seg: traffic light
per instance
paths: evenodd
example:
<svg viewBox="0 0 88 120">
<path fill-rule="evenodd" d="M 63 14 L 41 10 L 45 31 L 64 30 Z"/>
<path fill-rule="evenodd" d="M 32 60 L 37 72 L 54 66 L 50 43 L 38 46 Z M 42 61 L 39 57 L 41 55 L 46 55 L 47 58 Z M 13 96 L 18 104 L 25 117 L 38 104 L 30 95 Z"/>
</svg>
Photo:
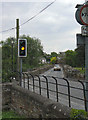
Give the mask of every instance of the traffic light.
<svg viewBox="0 0 88 120">
<path fill-rule="evenodd" d="M 18 39 L 18 57 L 27 57 L 27 40 L 25 39 Z"/>
</svg>

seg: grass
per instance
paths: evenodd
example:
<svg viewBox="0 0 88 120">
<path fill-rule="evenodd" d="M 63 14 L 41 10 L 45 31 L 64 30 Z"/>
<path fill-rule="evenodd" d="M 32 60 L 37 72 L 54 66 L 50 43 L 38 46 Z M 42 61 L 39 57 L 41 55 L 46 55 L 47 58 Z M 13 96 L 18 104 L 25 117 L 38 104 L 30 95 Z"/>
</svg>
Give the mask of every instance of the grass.
<svg viewBox="0 0 88 120">
<path fill-rule="evenodd" d="M 20 116 L 13 111 L 11 109 L 10 111 L 6 111 L 2 112 L 2 119 L 3 119 L 6 118 L 4 119 L 9 118 L 25 118 L 22 116 Z M 1 118 L 1 117 L 0 116 L 0 118 Z"/>
<path fill-rule="evenodd" d="M 73 69 L 75 69 L 79 70 L 81 74 L 84 74 L 85 70 L 85 68 L 83 68 L 83 71 L 81 67 L 76 67 Z"/>
<path fill-rule="evenodd" d="M 69 120 L 87 120 L 88 114 L 88 112 L 84 111 L 85 110 L 80 110 L 74 109 L 72 108 L 70 116 L 71 119 Z"/>
</svg>

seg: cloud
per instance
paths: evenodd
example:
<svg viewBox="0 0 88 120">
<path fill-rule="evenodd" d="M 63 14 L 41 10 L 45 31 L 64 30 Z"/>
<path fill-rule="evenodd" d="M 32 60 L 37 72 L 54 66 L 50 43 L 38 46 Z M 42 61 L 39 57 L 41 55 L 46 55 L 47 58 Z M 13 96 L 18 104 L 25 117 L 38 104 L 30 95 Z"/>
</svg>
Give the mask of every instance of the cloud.
<svg viewBox="0 0 88 120">
<path fill-rule="evenodd" d="M 29 0 L 31 1 L 27 0 L 3 0 L 3 2 L 53 2 L 55 0 L 41 0 L 43 1 L 39 0 Z"/>
<path fill-rule="evenodd" d="M 79 1 L 73 0 L 74 1 L 68 0 L 63 1 L 61 0 L 57 0 L 57 1 L 31 21 L 30 21 L 26 24 L 20 27 L 20 35 L 24 34 L 32 36 L 40 39 L 44 47 L 44 52 L 45 50 L 48 54 L 49 53 L 52 51 L 60 52 L 61 51 L 68 49 L 75 49 L 76 45 L 76 36 L 75 38 L 77 31 L 79 34 L 80 30 L 80 25 L 76 22 L 75 18 L 75 14 L 76 8 L 75 9 L 76 4 L 85 2 L 83 1 L 85 0 L 77 0 Z M 46 2 L 3 2 L 2 7 L 3 7 L 2 10 L 3 14 L 2 16 L 3 24 L 2 22 L 3 30 L 16 26 L 16 19 L 19 18 L 21 24 L 36 14 L 42 9 L 50 3 Z M 12 36 L 12 37 L 16 36 L 16 31 L 15 30 L 4 33 L 2 38 L 5 40 L 7 37 Z"/>
</svg>

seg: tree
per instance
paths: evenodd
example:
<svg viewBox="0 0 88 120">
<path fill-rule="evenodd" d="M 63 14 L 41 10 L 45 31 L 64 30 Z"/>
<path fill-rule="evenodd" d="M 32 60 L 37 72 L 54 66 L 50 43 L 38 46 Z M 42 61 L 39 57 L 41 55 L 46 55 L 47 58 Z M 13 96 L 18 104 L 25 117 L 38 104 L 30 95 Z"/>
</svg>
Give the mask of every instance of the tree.
<svg viewBox="0 0 88 120">
<path fill-rule="evenodd" d="M 44 53 L 43 54 L 43 55 L 48 63 L 49 61 L 50 63 L 51 55 L 50 54 Z"/>
<path fill-rule="evenodd" d="M 65 53 L 65 60 L 66 64 L 67 64 L 74 67 L 76 66 L 77 67 L 84 67 L 85 63 L 85 46 L 79 46 L 79 47 L 74 50 L 75 51 L 71 50 L 67 50 Z"/>
<path fill-rule="evenodd" d="M 77 53 L 77 58 L 76 56 L 77 61 L 77 65 L 80 67 L 84 67 L 85 65 L 85 46 L 81 45 L 83 46 L 80 46 L 76 49 L 75 50 Z"/>
<path fill-rule="evenodd" d="M 2 78 L 3 80 L 7 80 L 8 81 L 12 73 L 12 45 L 11 41 L 12 43 L 11 38 L 7 38 L 9 39 L 6 39 L 6 41 L 1 41 L 0 43 L 2 46 Z M 14 58 L 13 57 L 14 65 L 14 71 L 16 69 L 15 66 L 16 68 L 15 62 L 16 64 L 16 55 L 14 54 Z M 16 40 L 14 39 L 13 38 L 14 42 L 14 46 L 16 45 Z M 14 52 L 15 54 L 16 52 L 16 51 L 15 47 L 14 48 Z"/>
<path fill-rule="evenodd" d="M 55 52 L 51 52 L 51 57 L 57 57 L 59 55 Z"/>
<path fill-rule="evenodd" d="M 66 64 L 67 64 L 74 67 L 76 66 L 76 57 L 77 53 L 75 51 L 71 50 L 67 50 L 65 53 L 65 60 Z"/>
<path fill-rule="evenodd" d="M 39 64 L 39 61 L 42 55 L 43 56 L 43 46 L 41 45 L 41 41 L 38 39 L 37 38 L 32 38 L 28 36 L 25 36 L 25 35 L 22 36 L 20 38 L 27 39 L 28 50 L 27 51 L 29 51 L 27 52 L 27 58 L 25 58 L 23 59 L 23 62 L 25 64 L 26 67 L 29 65 L 29 68 L 34 68 L 34 67 L 38 67 Z M 28 64 L 28 65 L 27 64 Z M 26 65 L 27 65 L 27 66 Z"/>
<path fill-rule="evenodd" d="M 27 71 L 27 69 L 34 68 L 34 67 L 38 67 L 40 58 L 43 54 L 43 45 L 42 47 L 41 42 L 40 40 L 36 38 L 32 38 L 28 36 L 22 35 L 24 36 L 22 36 L 19 38 L 27 39 L 27 43 L 28 45 L 27 50 L 28 48 L 27 52 L 28 50 L 27 54 L 28 54 L 26 58 L 22 58 L 23 60 L 23 71 Z M 2 74 L 3 72 L 2 77 L 4 80 L 8 80 L 12 74 L 12 45 L 11 40 L 13 39 L 9 38 L 7 39 L 5 40 L 7 41 L 1 41 L 0 43 L 2 46 Z M 17 68 L 16 70 L 17 63 L 16 65 L 17 61 L 17 49 L 16 40 L 14 37 L 14 41 L 13 54 L 13 64 L 14 62 L 13 66 L 14 65 L 13 67 L 16 72 Z"/>
</svg>

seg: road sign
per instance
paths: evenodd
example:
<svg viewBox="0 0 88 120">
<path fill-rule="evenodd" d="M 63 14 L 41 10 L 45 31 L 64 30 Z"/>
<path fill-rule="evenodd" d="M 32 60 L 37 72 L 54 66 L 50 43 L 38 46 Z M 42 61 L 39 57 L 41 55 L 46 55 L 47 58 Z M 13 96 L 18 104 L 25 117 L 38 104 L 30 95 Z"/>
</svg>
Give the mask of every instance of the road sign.
<svg viewBox="0 0 88 120">
<path fill-rule="evenodd" d="M 88 26 L 88 11 L 87 13 L 88 9 L 88 4 L 84 4 L 86 5 L 80 5 L 77 10 L 75 14 L 76 19 L 79 24 Z"/>
<path fill-rule="evenodd" d="M 77 7 L 79 9 L 76 10 L 75 17 L 78 23 L 82 25 L 83 25 L 83 24 L 80 19 L 80 9 L 81 9 L 83 5 L 81 5 Z"/>
<path fill-rule="evenodd" d="M 82 7 L 80 10 L 80 19 L 83 24 L 88 26 L 88 11 L 87 13 L 88 9 L 88 4 L 87 4 L 83 6 Z"/>
<path fill-rule="evenodd" d="M 84 45 L 85 45 L 85 38 L 86 37 L 82 36 L 82 34 L 76 34 L 77 42 L 77 46 Z"/>
<path fill-rule="evenodd" d="M 83 36 L 88 36 L 88 26 L 84 25 L 81 27 L 81 32 Z"/>
<path fill-rule="evenodd" d="M 27 57 L 27 40 L 25 39 L 18 39 L 18 57 Z"/>
</svg>

